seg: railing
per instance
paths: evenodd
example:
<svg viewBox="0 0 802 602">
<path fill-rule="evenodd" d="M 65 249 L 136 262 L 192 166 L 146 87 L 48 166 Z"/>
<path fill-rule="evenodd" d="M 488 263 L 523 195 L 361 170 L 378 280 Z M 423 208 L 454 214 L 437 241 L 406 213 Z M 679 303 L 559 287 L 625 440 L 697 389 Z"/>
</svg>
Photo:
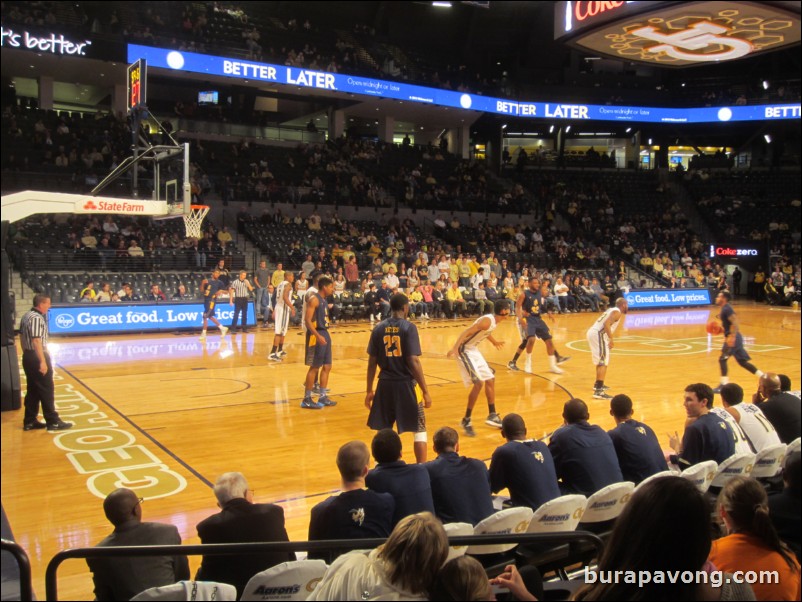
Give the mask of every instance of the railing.
<svg viewBox="0 0 802 602">
<path fill-rule="evenodd" d="M 28 555 L 23 548 L 13 541 L 2 539 L 0 542 L 3 551 L 9 552 L 15 559 L 19 568 L 19 581 L 20 601 L 25 602 L 33 600 L 33 594 L 31 576 L 31 567 Z M 4 578 L 4 591 L 7 586 Z M 6 590 L 3 593 L 4 600 L 6 597 Z"/>
<path fill-rule="evenodd" d="M 245 267 L 245 258 L 243 252 L 232 253 L 213 251 L 201 254 L 191 250 L 160 251 L 153 253 L 145 252 L 145 257 L 117 257 L 113 255 L 106 257 L 93 250 L 87 249 L 72 251 L 32 250 L 26 246 L 10 252 L 14 268 L 21 272 L 50 272 L 65 271 L 82 272 L 86 271 L 97 272 L 160 272 L 183 271 L 207 271 L 217 264 L 220 259 L 224 259 L 229 270 L 237 270 Z"/>
<path fill-rule="evenodd" d="M 287 542 L 222 544 L 170 545 L 157 546 L 76 548 L 62 551 L 56 554 L 48 564 L 45 577 L 46 591 L 46 601 L 58 601 L 58 589 L 57 574 L 59 566 L 67 559 L 156 556 L 176 556 L 255 554 L 270 552 L 284 552 L 336 550 L 372 549 L 384 543 L 386 539 L 378 538 L 365 539 L 331 540 Z M 604 544 L 597 535 L 584 531 L 536 534 L 525 533 L 517 534 L 480 535 L 449 537 L 450 545 L 457 546 L 477 544 L 500 544 L 504 543 L 525 544 L 558 544 L 588 542 L 595 548 L 597 556 L 601 554 Z"/>
</svg>

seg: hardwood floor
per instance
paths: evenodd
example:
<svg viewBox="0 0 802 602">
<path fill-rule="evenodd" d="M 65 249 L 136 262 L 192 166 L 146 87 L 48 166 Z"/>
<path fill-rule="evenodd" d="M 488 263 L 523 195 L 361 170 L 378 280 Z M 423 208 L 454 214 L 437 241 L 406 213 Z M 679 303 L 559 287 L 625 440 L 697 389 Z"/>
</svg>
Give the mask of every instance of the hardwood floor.
<svg viewBox="0 0 802 602">
<path fill-rule="evenodd" d="M 279 365 L 267 361 L 273 331 L 261 330 L 221 338 L 211 330 L 205 345 L 193 334 L 71 338 L 52 341 L 51 350 L 57 369 L 57 403 L 63 419 L 77 423 L 73 429 L 53 436 L 43 431 L 22 432 L 22 411 L 2 413 L 2 502 L 17 540 L 31 556 L 36 594 L 43 599 L 46 562 L 60 549 L 94 545 L 112 530 L 102 512 L 102 497 L 118 486 L 129 486 L 145 497 L 144 520 L 175 523 L 186 543 L 198 543 L 195 524 L 218 510 L 210 485 L 225 471 L 244 472 L 259 502 L 275 502 L 284 506 L 290 539 L 306 540 L 310 508 L 340 487 L 334 459 L 339 446 L 350 439 L 371 440 L 364 400 L 368 323 L 348 323 L 332 328 L 334 363 L 330 385 L 338 406 L 317 411 L 302 410 L 303 340 L 298 330 L 291 330 L 287 338 L 288 357 Z M 628 393 L 634 400 L 636 418 L 650 424 L 667 447 L 667 432 L 683 431 L 682 391 L 687 383 L 703 381 L 716 386 L 721 337 L 708 337 L 703 327 L 716 308 L 630 313 L 618 331 L 607 380 L 612 393 Z M 573 395 L 587 401 L 593 422 L 609 430 L 614 424 L 606 401 L 592 399 L 593 368 L 584 335 L 596 314 L 558 315 L 552 329 L 559 352 L 573 357 L 562 375 L 550 374 L 543 344 L 536 343 L 531 374 L 509 371 L 506 366 L 519 342 L 512 320 L 501 324 L 495 336 L 507 342 L 500 352 L 485 342 L 482 352 L 496 371 L 498 413 L 521 413 L 532 437 L 544 437 L 561 424 L 562 404 Z M 455 362 L 444 355 L 469 320 L 418 322 L 423 352 L 422 362 L 435 404 L 426 414 L 430 437 L 443 424 L 459 428 L 467 396 Z M 736 305 L 750 353 L 759 369 L 789 374 L 795 389 L 800 384 L 800 312 L 747 303 Z M 487 460 L 502 440 L 498 430 L 484 424 L 486 409 L 483 395 L 474 410 L 475 439 L 461 436 L 461 454 Z M 92 578 L 82 561 L 67 561 L 58 572 L 61 599 L 92 599 Z M 732 361 L 729 375 L 750 394 L 756 389 L 757 379 Z M 411 436 L 403 435 L 405 460 L 414 461 Z M 199 559 L 190 558 L 193 573 Z"/>
</svg>

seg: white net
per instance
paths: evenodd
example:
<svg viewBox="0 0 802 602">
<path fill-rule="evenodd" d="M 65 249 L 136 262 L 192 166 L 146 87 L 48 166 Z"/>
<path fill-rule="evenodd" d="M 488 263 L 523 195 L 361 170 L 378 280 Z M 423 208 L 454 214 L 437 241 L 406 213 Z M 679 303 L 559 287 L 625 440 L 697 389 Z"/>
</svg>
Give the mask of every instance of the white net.
<svg viewBox="0 0 802 602">
<path fill-rule="evenodd" d="M 200 239 L 202 236 L 201 226 L 204 219 L 210 210 L 210 206 L 192 205 L 189 213 L 183 216 L 185 224 L 186 237 Z"/>
</svg>

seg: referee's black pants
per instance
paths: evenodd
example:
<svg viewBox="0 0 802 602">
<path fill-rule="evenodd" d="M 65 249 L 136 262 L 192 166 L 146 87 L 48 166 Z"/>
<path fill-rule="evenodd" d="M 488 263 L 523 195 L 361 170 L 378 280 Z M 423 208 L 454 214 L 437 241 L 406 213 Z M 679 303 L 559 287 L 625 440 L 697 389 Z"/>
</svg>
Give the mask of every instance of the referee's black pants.
<svg viewBox="0 0 802 602">
<path fill-rule="evenodd" d="M 47 365 L 47 373 L 43 375 L 39 370 L 40 362 L 36 352 L 25 350 L 23 354 L 23 367 L 27 382 L 27 390 L 24 401 L 25 410 L 24 419 L 24 424 L 30 424 L 37 421 L 40 403 L 43 415 L 47 424 L 54 424 L 59 422 L 59 416 L 55 408 L 54 389 L 54 375 L 50 356 L 45 350 L 44 354 Z"/>
<path fill-rule="evenodd" d="M 236 328 L 241 313 L 241 324 L 243 331 L 247 326 L 247 321 L 248 297 L 234 297 L 234 308 L 233 317 L 231 325 L 232 328 Z"/>
</svg>

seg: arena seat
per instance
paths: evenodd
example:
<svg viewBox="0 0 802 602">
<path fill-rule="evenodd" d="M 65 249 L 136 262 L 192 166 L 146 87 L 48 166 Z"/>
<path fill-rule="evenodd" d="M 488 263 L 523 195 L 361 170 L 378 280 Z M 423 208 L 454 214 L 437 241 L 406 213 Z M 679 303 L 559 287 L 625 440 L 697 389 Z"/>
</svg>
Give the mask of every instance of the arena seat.
<svg viewBox="0 0 802 602">
<path fill-rule="evenodd" d="M 319 559 L 311 560 L 307 559 L 285 562 L 258 573 L 250 579 L 244 589 L 240 600 L 246 601 L 265 600 L 304 600 L 309 596 L 325 573 L 328 567 L 324 561 Z M 300 585 L 296 592 L 295 588 Z"/>
<path fill-rule="evenodd" d="M 474 528 L 474 535 L 491 534 L 518 533 L 525 533 L 534 514 L 531 508 L 525 507 L 515 507 L 502 510 L 480 521 Z M 515 548 L 517 544 L 495 544 L 491 545 L 470 545 L 465 553 L 472 555 L 482 555 L 503 553 Z"/>
<path fill-rule="evenodd" d="M 701 493 L 706 493 L 710 486 L 716 474 L 719 465 L 715 461 L 711 460 L 696 464 L 683 471 L 680 476 L 689 480 L 695 484 Z"/>
<path fill-rule="evenodd" d="M 750 476 L 756 479 L 763 479 L 775 477 L 780 471 L 782 467 L 782 461 L 785 456 L 788 445 L 781 443 L 767 447 L 756 454 L 753 467 Z"/>
<path fill-rule="evenodd" d="M 208 600 L 232 601 L 237 600 L 236 588 L 232 585 L 222 583 L 203 581 L 181 581 L 174 584 L 150 588 L 133 597 L 131 601 L 149 601 Z"/>
<path fill-rule="evenodd" d="M 470 523 L 456 522 L 454 523 L 448 523 L 444 524 L 444 528 L 448 536 L 469 536 L 474 534 L 474 527 Z M 469 546 L 462 545 L 464 546 L 450 546 L 448 556 L 446 562 L 465 554 Z"/>
<path fill-rule="evenodd" d="M 635 484 L 628 481 L 614 483 L 603 488 L 594 494 L 588 499 L 582 519 L 576 529 L 594 531 L 593 525 L 600 525 L 616 519 L 623 509 L 635 488 Z"/>
<path fill-rule="evenodd" d="M 725 460 L 719 465 L 715 475 L 710 485 L 713 488 L 719 489 L 725 485 L 732 478 L 738 476 L 749 476 L 755 463 L 755 455 L 748 453 L 736 453 Z"/>
<path fill-rule="evenodd" d="M 527 530 L 528 533 L 549 533 L 574 531 L 582 517 L 588 499 L 582 495 L 572 494 L 559 497 L 541 505 L 534 513 Z M 529 545 L 521 545 L 516 551 L 516 562 L 519 566 L 528 565 L 537 567 L 541 573 L 556 571 L 561 577 L 565 576 L 565 569 L 571 554 L 571 545 L 564 543 Z"/>
<path fill-rule="evenodd" d="M 802 447 L 802 438 L 796 438 L 788 444 L 786 451 L 785 457 L 783 459 L 783 466 L 787 459 L 792 453 L 799 452 Z"/>
<path fill-rule="evenodd" d="M 575 530 L 583 516 L 588 500 L 585 496 L 574 494 L 559 497 L 541 505 L 534 513 L 527 529 L 527 533 L 545 533 Z"/>
<path fill-rule="evenodd" d="M 676 477 L 682 476 L 678 473 L 670 470 L 666 470 L 654 474 L 648 477 L 636 485 L 634 491 L 636 491 L 644 485 L 649 482 L 658 478 L 675 476 Z"/>
</svg>

